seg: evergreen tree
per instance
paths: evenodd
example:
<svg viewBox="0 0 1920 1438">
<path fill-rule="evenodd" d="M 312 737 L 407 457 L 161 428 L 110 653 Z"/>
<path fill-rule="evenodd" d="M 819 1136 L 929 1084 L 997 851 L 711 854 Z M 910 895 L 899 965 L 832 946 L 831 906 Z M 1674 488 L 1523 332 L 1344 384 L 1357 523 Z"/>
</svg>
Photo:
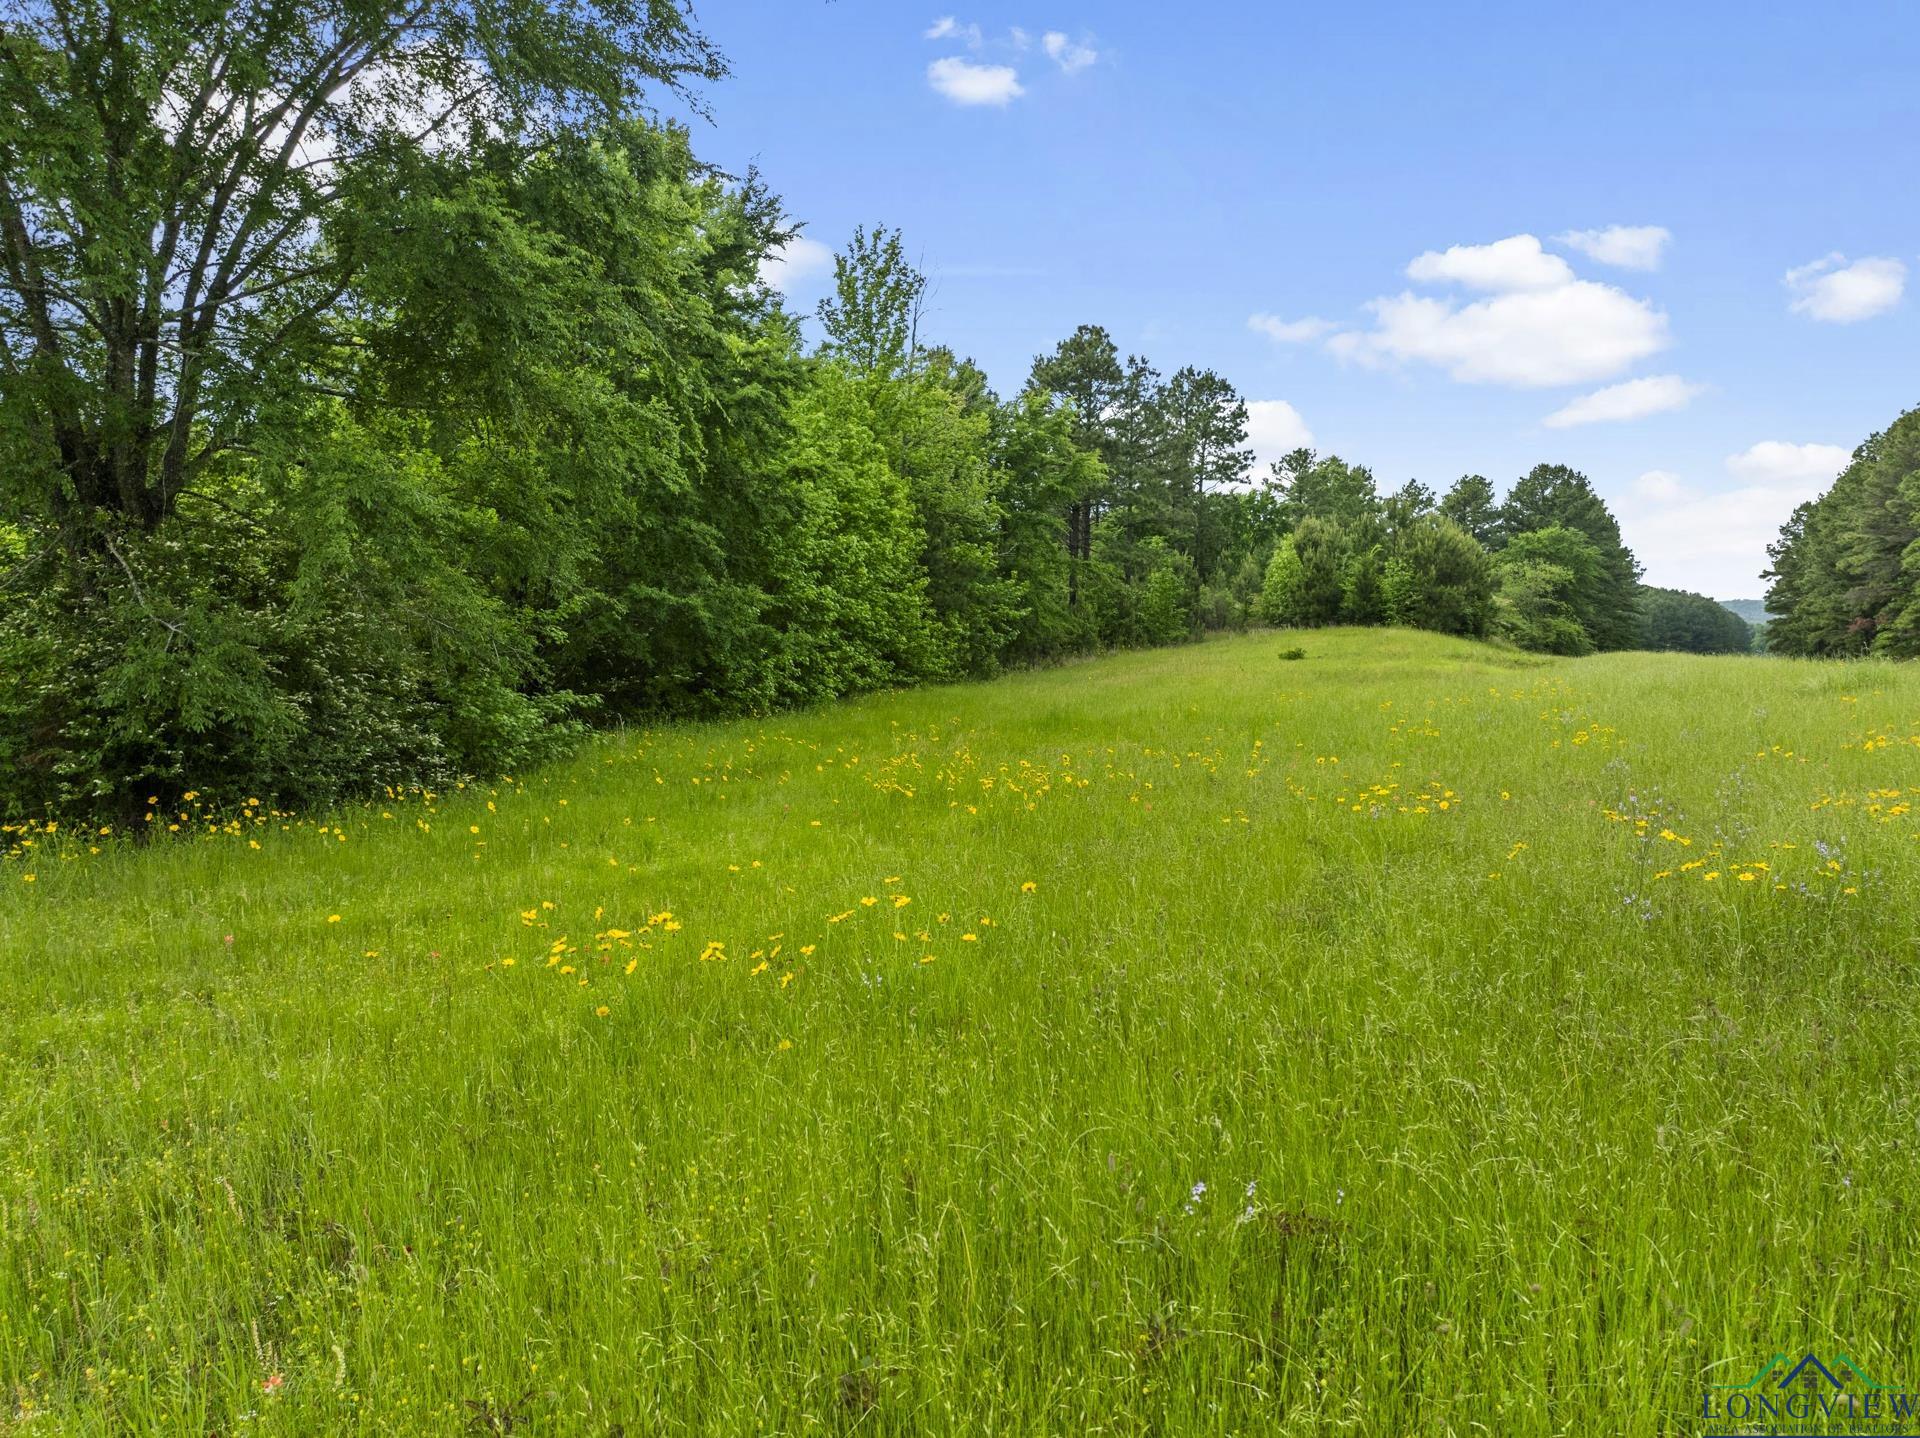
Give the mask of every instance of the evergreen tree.
<svg viewBox="0 0 1920 1438">
<path fill-rule="evenodd" d="M 1538 465 L 1516 484 L 1501 507 L 1499 523 L 1505 545 L 1521 536 L 1559 525 L 1585 535 L 1598 556 L 1598 575 L 1581 582 L 1577 619 L 1595 648 L 1603 650 L 1631 648 L 1640 630 L 1637 607 L 1640 568 L 1621 538 L 1618 523 L 1585 476 L 1562 465 Z"/>
<path fill-rule="evenodd" d="M 1489 550 L 1497 548 L 1502 538 L 1500 508 L 1491 482 L 1478 474 L 1469 474 L 1456 481 L 1438 505 L 1440 512 Z"/>
</svg>

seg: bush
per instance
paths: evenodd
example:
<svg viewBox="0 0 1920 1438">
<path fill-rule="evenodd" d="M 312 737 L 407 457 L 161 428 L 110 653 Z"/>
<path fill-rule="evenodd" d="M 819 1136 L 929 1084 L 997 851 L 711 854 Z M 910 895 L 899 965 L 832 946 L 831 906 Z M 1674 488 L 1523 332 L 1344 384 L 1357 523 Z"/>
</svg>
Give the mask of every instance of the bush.
<svg viewBox="0 0 1920 1438">
<path fill-rule="evenodd" d="M 1478 541 L 1450 519 L 1431 513 L 1414 518 L 1396 534 L 1394 557 L 1388 561 L 1388 575 L 1383 585 L 1392 622 L 1452 634 L 1476 637 L 1486 634 L 1493 614 L 1494 571 L 1492 562 Z"/>
<path fill-rule="evenodd" d="M 1243 631 L 1247 624 L 1247 610 L 1231 589 L 1212 585 L 1203 585 L 1200 591 L 1196 612 L 1197 622 L 1202 629 L 1209 631 Z"/>
<path fill-rule="evenodd" d="M 1166 550 L 1157 539 L 1152 542 L 1156 549 L 1155 561 L 1141 590 L 1137 611 L 1137 641 L 1148 644 L 1172 644 L 1191 638 L 1195 627 L 1192 566 L 1187 557 Z"/>
</svg>

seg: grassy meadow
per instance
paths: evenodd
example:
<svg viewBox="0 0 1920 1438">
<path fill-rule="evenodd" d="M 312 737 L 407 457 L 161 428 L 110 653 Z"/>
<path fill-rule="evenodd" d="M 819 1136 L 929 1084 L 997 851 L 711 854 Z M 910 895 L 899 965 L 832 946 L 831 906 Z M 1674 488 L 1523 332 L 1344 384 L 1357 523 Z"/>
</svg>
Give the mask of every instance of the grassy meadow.
<svg viewBox="0 0 1920 1438">
<path fill-rule="evenodd" d="M 1657 1434 L 1698 1432 L 1702 1383 L 1742 1383 L 1773 1352 L 1844 1352 L 1885 1385 L 1920 1384 L 1915 1306 L 1920 1126 L 1920 668 L 1624 654 L 1561 662 L 1402 631 L 1334 630 L 1225 639 L 767 719 L 606 735 L 546 771 L 311 816 L 276 816 L 244 795 L 201 795 L 152 821 L 163 841 L 13 829 L 0 870 L 0 1430 L 36 1434 Z"/>
</svg>

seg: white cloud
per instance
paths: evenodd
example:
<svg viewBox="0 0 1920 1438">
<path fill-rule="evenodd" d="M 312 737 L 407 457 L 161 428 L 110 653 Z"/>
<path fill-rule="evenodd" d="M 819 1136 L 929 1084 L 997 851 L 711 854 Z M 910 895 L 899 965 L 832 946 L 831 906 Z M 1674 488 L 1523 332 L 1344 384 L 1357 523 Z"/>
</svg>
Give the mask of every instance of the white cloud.
<svg viewBox="0 0 1920 1438">
<path fill-rule="evenodd" d="M 933 62 L 928 66 L 927 79 L 934 90 L 958 104 L 971 106 L 986 105 L 1004 106 L 1025 93 L 1014 67 L 1002 65 L 980 64 L 958 57 L 947 57 Z"/>
<path fill-rule="evenodd" d="M 934 22 L 923 34 L 923 38 L 931 40 L 959 39 L 976 48 L 980 45 L 982 37 L 978 24 L 961 25 L 953 16 L 944 16 Z"/>
<path fill-rule="evenodd" d="M 1667 315 L 1616 287 L 1579 278 L 1563 258 L 1545 253 L 1535 235 L 1521 234 L 1484 245 L 1460 245 L 1421 254 L 1405 270 L 1415 282 L 1458 285 L 1487 292 L 1490 297 L 1466 303 L 1407 292 L 1371 300 L 1372 329 L 1334 334 L 1326 344 L 1341 359 L 1374 365 L 1413 360 L 1434 364 L 1460 382 L 1543 388 L 1610 378 L 1669 344 Z"/>
<path fill-rule="evenodd" d="M 1669 471 L 1655 469 L 1644 472 L 1634 481 L 1633 492 L 1639 498 L 1656 501 L 1667 501 L 1678 497 L 1682 491 L 1683 485 L 1680 476 Z"/>
<path fill-rule="evenodd" d="M 1598 230 L 1569 231 L 1554 237 L 1557 241 L 1577 250 L 1600 263 L 1637 270 L 1658 269 L 1672 234 L 1661 226 L 1614 226 Z"/>
<path fill-rule="evenodd" d="M 1840 446 L 1814 443 L 1801 444 L 1778 441 L 1763 441 L 1727 458 L 1725 464 L 1729 473 L 1750 483 L 1811 489 L 1804 497 L 1811 498 L 1833 480 L 1852 460 L 1852 451 Z"/>
<path fill-rule="evenodd" d="M 1574 273 L 1564 259 L 1544 252 L 1537 237 L 1525 233 L 1484 245 L 1456 245 L 1443 252 L 1425 252 L 1405 267 L 1408 277 L 1420 283 L 1458 283 L 1477 290 L 1499 292 L 1556 288 L 1574 281 Z"/>
<path fill-rule="evenodd" d="M 1706 390 L 1707 386 L 1686 380 L 1677 375 L 1661 375 L 1635 379 L 1601 389 L 1575 399 L 1541 421 L 1548 428 L 1566 428 L 1593 423 L 1627 421 L 1681 409 Z"/>
<path fill-rule="evenodd" d="M 1666 315 L 1613 287 L 1589 281 L 1573 281 L 1553 288 L 1517 291 L 1463 306 L 1410 293 L 1378 299 L 1368 305 L 1376 323 L 1370 331 L 1334 334 L 1327 346 L 1339 357 L 1370 365 L 1416 359 L 1440 367 L 1459 382 L 1543 388 L 1606 379 L 1669 344 Z"/>
<path fill-rule="evenodd" d="M 1769 562 L 1766 551 L 1793 508 L 1805 497 L 1759 485 L 1709 492 L 1689 486 L 1663 471 L 1654 471 L 1637 481 L 1633 492 L 1616 506 L 1624 540 L 1644 567 L 1648 584 L 1689 590 L 1724 599 L 1761 597 L 1766 583 L 1761 576 Z"/>
<path fill-rule="evenodd" d="M 1836 252 L 1811 263 L 1787 271 L 1783 281 L 1795 297 L 1789 309 L 1823 322 L 1852 323 L 1879 315 L 1899 303 L 1904 291 L 1906 267 L 1898 258 L 1868 257 L 1846 265 L 1844 255 Z"/>
<path fill-rule="evenodd" d="M 796 236 L 764 257 L 759 271 L 761 280 L 784 294 L 788 294 L 809 279 L 832 268 L 833 253 L 826 245 L 803 236 Z"/>
<path fill-rule="evenodd" d="M 1659 469 L 1641 474 L 1617 506 L 1624 538 L 1646 568 L 1648 583 L 1692 590 L 1724 599 L 1758 597 L 1764 593 L 1767 550 L 1796 506 L 1821 494 L 1852 456 L 1839 446 L 1765 441 L 1726 459 L 1725 466 L 1739 486 L 1716 491 L 1686 483 L 1679 475 Z"/>
<path fill-rule="evenodd" d="M 1254 475 L 1264 477 L 1271 463 L 1295 449 L 1314 446 L 1314 437 L 1300 414 L 1289 402 L 1282 400 L 1246 401 L 1247 419 L 1247 444 L 1255 456 Z"/>
<path fill-rule="evenodd" d="M 1098 60 L 1098 52 L 1087 43 L 1071 41 L 1065 33 L 1057 31 L 1048 31 L 1042 37 L 1043 50 L 1066 73 L 1071 75 L 1091 66 Z"/>
<path fill-rule="evenodd" d="M 1331 333 L 1337 326 L 1331 321 L 1316 317 L 1307 317 L 1289 322 L 1276 315 L 1258 312 L 1248 318 L 1248 327 L 1282 343 L 1307 343 Z"/>
</svg>

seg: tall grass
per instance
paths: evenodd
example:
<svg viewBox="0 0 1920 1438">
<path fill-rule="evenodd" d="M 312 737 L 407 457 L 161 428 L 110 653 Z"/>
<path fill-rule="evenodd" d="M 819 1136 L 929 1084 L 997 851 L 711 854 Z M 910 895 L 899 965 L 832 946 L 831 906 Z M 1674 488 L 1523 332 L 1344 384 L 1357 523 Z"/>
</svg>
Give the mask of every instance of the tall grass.
<svg viewBox="0 0 1920 1438">
<path fill-rule="evenodd" d="M 1913 1309 L 1920 1102 L 1915 894 L 1920 894 L 1920 670 L 1636 655 L 1548 663 L 1424 635 L 1333 631 L 1227 640 L 767 720 L 604 737 L 569 764 L 504 782 L 295 819 L 211 795 L 153 819 L 164 841 L 18 832 L 0 873 L 0 1422 L 28 1433 L 1657 1434 L 1700 1431 L 1701 1384 L 1743 1382 L 1774 1351 L 1845 1352 L 1884 1385 L 1920 1384 Z"/>
</svg>

